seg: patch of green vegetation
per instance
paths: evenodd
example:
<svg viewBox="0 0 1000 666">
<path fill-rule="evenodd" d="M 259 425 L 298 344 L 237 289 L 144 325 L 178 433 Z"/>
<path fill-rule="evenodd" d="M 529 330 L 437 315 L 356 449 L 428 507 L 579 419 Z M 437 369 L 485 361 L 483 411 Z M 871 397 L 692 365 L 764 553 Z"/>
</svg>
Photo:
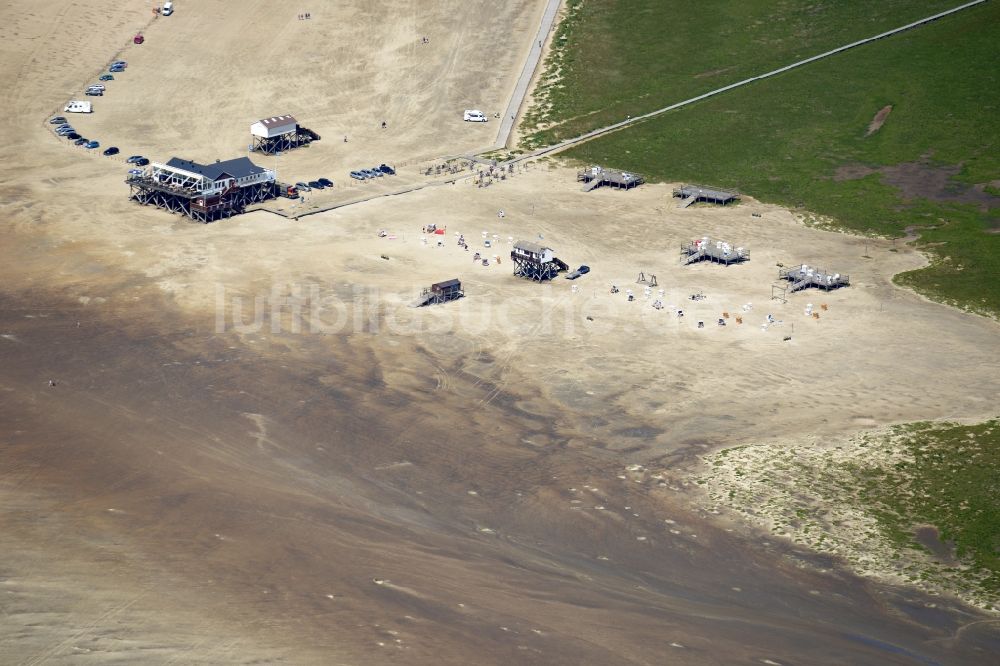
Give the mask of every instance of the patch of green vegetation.
<svg viewBox="0 0 1000 666">
<path fill-rule="evenodd" d="M 939 225 L 922 229 L 918 245 L 928 249 L 933 262 L 929 268 L 898 274 L 893 280 L 898 284 L 909 287 L 931 298 L 983 314 L 996 316 L 1000 311 L 1000 235 L 991 232 L 989 218 L 971 206 L 933 204 L 922 202 L 909 209 L 915 214 L 923 214 L 926 219 L 939 219 Z"/>
<path fill-rule="evenodd" d="M 914 536 L 915 527 L 926 524 L 937 527 L 942 541 L 954 543 L 956 555 L 986 575 L 983 585 L 994 595 L 1000 592 L 1000 419 L 971 426 L 927 423 L 911 424 L 908 429 L 897 429 L 894 437 L 900 437 L 906 453 L 904 460 L 891 465 L 858 465 L 851 476 L 858 481 L 857 495 L 889 537 L 902 546 L 919 548 Z"/>
<path fill-rule="evenodd" d="M 583 144 L 565 154 L 581 161 L 638 171 L 654 181 L 692 181 L 737 188 L 757 198 L 811 212 L 856 232 L 901 238 L 909 227 L 920 233 L 918 244 L 933 258 L 930 267 L 898 276 L 897 281 L 930 297 L 993 316 L 1000 314 L 1000 200 L 974 205 L 935 200 L 936 192 L 915 190 L 905 195 L 874 169 L 919 162 L 927 169 L 959 165 L 955 185 L 985 184 L 1000 178 L 1000 68 L 996 68 L 996 44 L 1000 42 L 1000 4 L 988 3 L 934 23 L 741 88 Z M 714 0 L 679 11 L 655 0 L 592 2 L 573 2 L 556 38 L 567 46 L 557 51 L 539 119 L 556 124 L 529 137 L 532 144 L 548 143 L 642 113 L 954 5 L 950 2 L 779 2 Z M 868 137 L 865 131 L 876 112 L 888 104 L 894 107 L 882 127 Z M 841 167 L 863 167 L 872 171 L 847 174 Z"/>
<path fill-rule="evenodd" d="M 826 0 L 706 0 L 681 6 L 659 0 L 569 0 L 534 96 L 541 103 L 521 124 L 531 128 L 535 122 L 557 123 L 538 140 L 548 144 L 686 99 L 862 38 L 868 37 L 954 6 L 956 0 Z"/>
<path fill-rule="evenodd" d="M 480 157 L 484 159 L 492 159 L 501 162 L 505 162 L 513 159 L 525 153 L 525 151 L 521 149 L 498 149 L 480 154 Z"/>
</svg>

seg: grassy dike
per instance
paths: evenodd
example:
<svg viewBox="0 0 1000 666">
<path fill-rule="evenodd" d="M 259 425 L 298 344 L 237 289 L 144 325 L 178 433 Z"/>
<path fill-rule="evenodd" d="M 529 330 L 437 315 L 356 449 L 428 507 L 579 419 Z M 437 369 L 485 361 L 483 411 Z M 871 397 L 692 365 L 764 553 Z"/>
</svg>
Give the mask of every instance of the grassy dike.
<svg viewBox="0 0 1000 666">
<path fill-rule="evenodd" d="M 956 6 L 956 0 L 811 0 L 703 0 L 697 3 L 657 0 L 568 0 L 535 94 L 541 102 L 522 119 L 521 129 L 542 125 L 552 128 L 537 139 L 550 143 L 662 107 Z"/>
</svg>

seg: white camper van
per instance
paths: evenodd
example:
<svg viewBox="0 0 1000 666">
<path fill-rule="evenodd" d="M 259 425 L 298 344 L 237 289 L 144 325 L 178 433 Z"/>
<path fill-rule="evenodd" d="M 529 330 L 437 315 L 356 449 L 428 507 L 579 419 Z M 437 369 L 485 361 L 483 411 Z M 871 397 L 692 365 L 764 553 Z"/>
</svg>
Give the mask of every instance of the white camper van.
<svg viewBox="0 0 1000 666">
<path fill-rule="evenodd" d="M 92 103 L 87 101 L 74 101 L 69 102 L 64 108 L 64 112 L 79 113 L 92 113 Z"/>
<path fill-rule="evenodd" d="M 161 10 L 161 14 L 164 16 L 168 16 L 172 14 L 174 10 L 173 9 L 172 1 L 168 0 L 168 1 L 164 3 Z"/>
<path fill-rule="evenodd" d="M 488 120 L 481 110 L 464 110 L 464 121 L 469 122 L 486 122 Z"/>
</svg>

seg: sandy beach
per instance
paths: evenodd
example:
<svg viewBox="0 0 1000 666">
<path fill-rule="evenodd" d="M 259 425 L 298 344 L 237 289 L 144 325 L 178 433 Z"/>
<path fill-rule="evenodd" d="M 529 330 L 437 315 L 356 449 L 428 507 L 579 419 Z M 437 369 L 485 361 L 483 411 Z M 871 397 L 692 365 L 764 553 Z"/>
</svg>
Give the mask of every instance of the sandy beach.
<svg viewBox="0 0 1000 666">
<path fill-rule="evenodd" d="M 896 289 L 890 278 L 925 261 L 901 241 L 869 240 L 811 228 L 795 213 L 745 197 L 740 206 L 678 208 L 668 184 L 581 193 L 574 166 L 551 160 L 526 163 L 503 181 L 481 189 L 468 177 L 293 220 L 262 210 L 207 225 L 129 202 L 123 160 L 86 152 L 53 135 L 47 120 L 117 57 L 130 62 L 89 116 L 70 119 L 83 135 L 162 162 L 174 156 L 205 161 L 245 156 L 249 124 L 266 115 L 289 112 L 324 138 L 306 148 L 254 160 L 290 181 L 332 178 L 334 190 L 308 194 L 309 206 L 428 183 L 426 167 L 491 146 L 499 123 L 462 123 L 461 109 L 503 110 L 540 21 L 545 2 L 342 3 L 298 20 L 299 9 L 271 2 L 185 4 L 171 17 L 152 20 L 148 7 L 46 0 L 1 8 L 3 79 L 13 103 L 0 150 L 0 452 L 0 662 L 21 664 L 118 663 L 459 664 L 980 663 L 1000 645 L 994 618 L 954 599 L 856 576 L 840 561 L 705 511 L 690 484 L 704 454 L 736 443 L 820 441 L 918 419 L 979 419 L 995 416 L 998 325 Z M 545 243 L 566 263 L 592 267 L 584 278 L 541 285 L 515 278 L 509 258 L 512 239 Z M 770 299 L 779 268 L 803 262 L 851 275 L 850 289 Z M 704 236 L 727 240 L 751 251 L 744 265 L 679 264 L 679 245 Z M 465 299 L 428 309 L 408 307 L 423 287 L 452 277 L 463 281 Z M 385 162 L 400 172 L 371 184 L 350 181 L 349 170 Z M 640 272 L 658 277 L 649 300 L 636 280 Z M 665 309 L 651 307 L 661 288 Z M 128 44 L 139 29 L 147 42 Z"/>
</svg>

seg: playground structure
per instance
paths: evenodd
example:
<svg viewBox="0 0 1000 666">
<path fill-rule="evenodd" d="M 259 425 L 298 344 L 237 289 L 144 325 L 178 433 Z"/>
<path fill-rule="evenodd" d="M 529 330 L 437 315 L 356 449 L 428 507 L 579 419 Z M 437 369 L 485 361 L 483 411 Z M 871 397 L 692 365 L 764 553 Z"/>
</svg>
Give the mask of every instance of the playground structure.
<svg viewBox="0 0 1000 666">
<path fill-rule="evenodd" d="M 423 289 L 420 296 L 411 304 L 411 307 L 421 307 L 434 304 L 440 304 L 455 300 L 464 297 L 464 292 L 460 280 L 455 279 L 432 284 L 431 287 Z"/>
<path fill-rule="evenodd" d="M 245 212 L 246 206 L 273 198 L 279 194 L 274 172 L 256 165 L 245 157 L 205 165 L 174 157 L 164 164 L 154 162 L 149 167 L 129 173 L 125 181 L 130 187 L 129 199 L 144 205 L 150 205 L 206 223 Z"/>
<path fill-rule="evenodd" d="M 253 140 L 250 149 L 254 152 L 259 152 L 270 155 L 299 147 L 320 139 L 319 135 L 311 130 L 300 126 L 292 115 L 284 115 L 261 119 L 250 126 L 250 130 Z"/>
<path fill-rule="evenodd" d="M 643 284 L 647 285 L 647 288 L 650 288 L 658 286 L 657 278 L 655 274 L 650 274 L 647 276 L 644 271 L 641 271 L 636 281 L 637 284 Z"/>
<path fill-rule="evenodd" d="M 733 248 L 731 244 L 725 241 L 713 240 L 706 236 L 681 246 L 680 250 L 682 266 L 705 260 L 722 264 L 727 266 L 734 263 L 740 263 L 749 259 L 749 252 L 743 247 Z"/>
<path fill-rule="evenodd" d="M 519 241 L 514 244 L 511 254 L 511 258 L 514 263 L 514 275 L 539 282 L 556 278 L 559 272 L 568 270 L 569 266 L 564 262 L 553 256 L 553 249 L 526 241 Z"/>
<path fill-rule="evenodd" d="M 673 190 L 673 197 L 678 198 L 682 200 L 678 207 L 681 208 L 686 208 L 698 202 L 704 202 L 722 205 L 727 205 L 735 202 L 739 200 L 740 196 L 737 191 L 698 185 L 684 185 Z"/>
<path fill-rule="evenodd" d="M 788 288 L 788 294 L 810 287 L 814 287 L 828 291 L 850 285 L 849 275 L 833 273 L 803 264 L 796 267 L 779 269 L 779 280 L 786 280 L 792 283 Z"/>
<path fill-rule="evenodd" d="M 641 175 L 628 172 L 605 168 L 595 165 L 578 172 L 576 181 L 585 183 L 581 191 L 588 192 L 603 185 L 619 189 L 630 189 L 643 183 L 644 179 Z"/>
</svg>

